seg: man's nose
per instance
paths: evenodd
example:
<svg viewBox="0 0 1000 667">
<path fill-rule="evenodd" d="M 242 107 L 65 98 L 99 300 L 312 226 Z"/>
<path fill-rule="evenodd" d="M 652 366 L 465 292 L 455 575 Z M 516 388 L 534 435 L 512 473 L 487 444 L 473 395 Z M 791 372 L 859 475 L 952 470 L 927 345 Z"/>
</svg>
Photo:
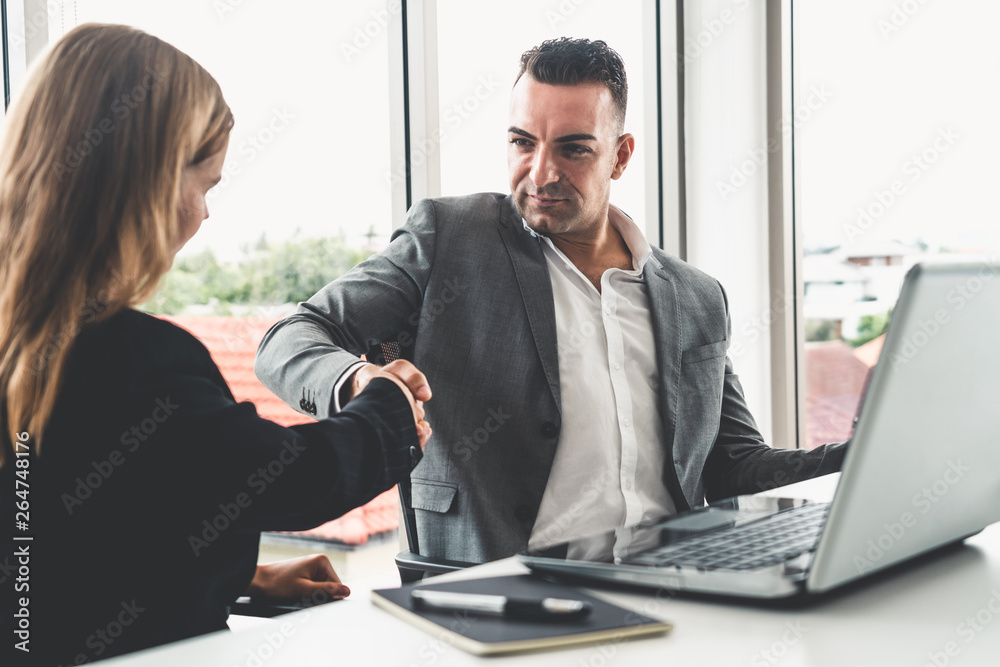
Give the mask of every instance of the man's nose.
<svg viewBox="0 0 1000 667">
<path fill-rule="evenodd" d="M 550 150 L 546 148 L 540 148 L 535 154 L 529 176 L 536 187 L 540 188 L 545 186 L 558 180 L 558 172 L 552 155 Z"/>
</svg>

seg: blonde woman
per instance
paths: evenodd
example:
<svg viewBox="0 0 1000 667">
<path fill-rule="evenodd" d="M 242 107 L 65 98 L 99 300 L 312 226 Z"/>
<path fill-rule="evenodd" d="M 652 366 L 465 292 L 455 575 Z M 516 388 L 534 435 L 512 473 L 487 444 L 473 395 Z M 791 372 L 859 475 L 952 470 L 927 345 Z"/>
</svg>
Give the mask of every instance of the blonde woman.
<svg viewBox="0 0 1000 667">
<path fill-rule="evenodd" d="M 0 162 L 0 475 L 4 525 L 32 541 L 3 539 L 4 569 L 24 558 L 31 564 L 27 583 L 1 575 L 4 624 L 15 622 L 2 636 L 51 664 L 79 664 L 227 627 L 228 604 L 246 592 L 273 597 L 342 597 L 348 593 L 324 556 L 264 567 L 256 564 L 260 530 L 302 530 L 322 523 L 368 501 L 408 475 L 411 446 L 423 446 L 430 434 L 418 399 L 430 398 L 425 378 L 404 362 L 377 374 L 335 418 L 288 429 L 259 418 L 251 404 L 236 402 L 203 345 L 182 329 L 132 309 L 151 295 L 178 251 L 208 216 L 204 196 L 220 179 L 233 117 L 215 80 L 188 56 L 153 36 L 122 26 L 87 24 L 65 35 L 39 62 L 4 122 Z"/>
</svg>

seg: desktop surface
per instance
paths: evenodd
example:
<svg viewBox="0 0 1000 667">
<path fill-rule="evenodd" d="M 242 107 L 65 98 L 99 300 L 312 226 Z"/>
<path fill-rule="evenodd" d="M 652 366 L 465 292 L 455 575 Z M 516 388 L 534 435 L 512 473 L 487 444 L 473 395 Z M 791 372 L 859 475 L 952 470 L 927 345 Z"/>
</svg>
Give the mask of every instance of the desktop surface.
<svg viewBox="0 0 1000 667">
<path fill-rule="evenodd" d="M 672 622 L 675 628 L 666 636 L 506 657 L 484 658 L 473 656 L 376 608 L 365 593 L 314 609 L 295 612 L 241 632 L 217 633 L 111 660 L 108 667 L 176 665 L 244 665 L 248 667 L 321 664 L 412 665 L 424 666 L 490 664 L 599 666 L 621 664 L 793 666 L 892 665 L 932 666 L 996 665 L 1000 650 L 1000 524 L 995 524 L 960 545 L 876 575 L 800 607 L 674 596 L 667 592 L 586 588 L 590 593 L 644 614 Z M 507 559 L 452 574 L 448 578 L 489 576 L 527 571 L 514 559 Z M 796 494 L 823 499 L 832 495 L 836 475 L 796 485 Z"/>
</svg>

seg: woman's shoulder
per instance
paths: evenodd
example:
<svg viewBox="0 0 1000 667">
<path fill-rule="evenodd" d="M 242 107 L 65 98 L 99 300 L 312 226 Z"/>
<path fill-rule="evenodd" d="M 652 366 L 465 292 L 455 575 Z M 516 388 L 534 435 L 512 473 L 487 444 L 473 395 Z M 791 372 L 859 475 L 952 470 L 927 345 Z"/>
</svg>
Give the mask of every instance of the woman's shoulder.
<svg viewBox="0 0 1000 667">
<path fill-rule="evenodd" d="M 136 366 L 167 366 L 179 364 L 206 364 L 214 368 L 209 352 L 197 338 L 182 328 L 168 321 L 134 309 L 124 309 L 104 320 L 84 328 L 77 340 L 80 351 L 96 357 L 109 355 L 121 361 L 129 360 Z"/>
</svg>

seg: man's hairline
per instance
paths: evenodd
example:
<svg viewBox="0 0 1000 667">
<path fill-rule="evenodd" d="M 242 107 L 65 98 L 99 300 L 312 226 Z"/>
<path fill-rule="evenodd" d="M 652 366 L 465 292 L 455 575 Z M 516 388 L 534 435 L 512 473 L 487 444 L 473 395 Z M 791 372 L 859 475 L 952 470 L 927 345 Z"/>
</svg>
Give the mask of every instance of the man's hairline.
<svg viewBox="0 0 1000 667">
<path fill-rule="evenodd" d="M 565 87 L 570 88 L 587 85 L 596 85 L 602 87 L 610 94 L 613 113 L 616 121 L 615 126 L 616 130 L 615 141 L 619 140 L 626 134 L 625 129 L 625 113 L 621 114 L 621 117 L 619 121 L 618 105 L 615 103 L 614 92 L 608 84 L 599 80 L 589 80 L 580 82 L 575 84 L 563 83 L 551 83 L 539 81 L 536 77 L 532 76 L 529 70 L 526 69 L 517 76 L 512 86 L 511 93 L 524 75 L 542 85 L 548 85 L 556 87 Z"/>
</svg>

